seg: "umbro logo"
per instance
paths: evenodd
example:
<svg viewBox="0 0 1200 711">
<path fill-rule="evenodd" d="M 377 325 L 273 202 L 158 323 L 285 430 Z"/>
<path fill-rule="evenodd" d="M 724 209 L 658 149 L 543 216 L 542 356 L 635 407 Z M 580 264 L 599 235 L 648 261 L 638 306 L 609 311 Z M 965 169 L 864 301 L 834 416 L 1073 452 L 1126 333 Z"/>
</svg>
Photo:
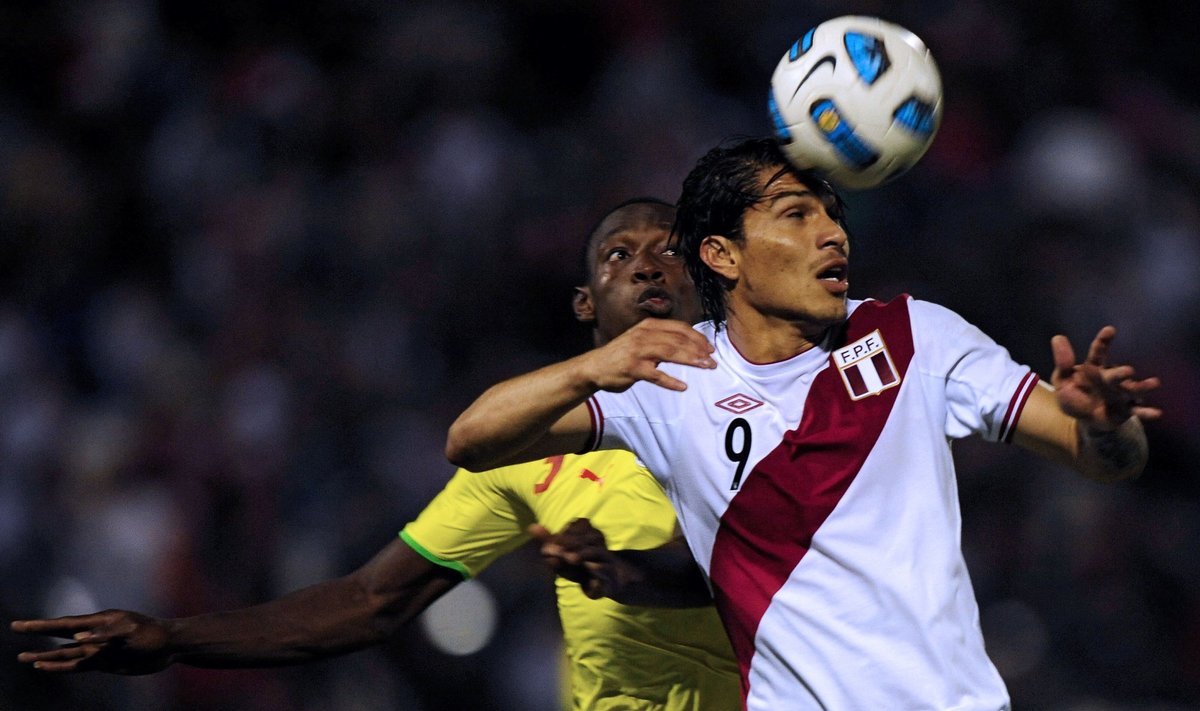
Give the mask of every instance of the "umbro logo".
<svg viewBox="0 0 1200 711">
<path fill-rule="evenodd" d="M 742 414 L 765 404 L 761 401 L 741 393 L 737 393 L 716 402 L 715 405 L 720 408 L 735 414 Z"/>
</svg>

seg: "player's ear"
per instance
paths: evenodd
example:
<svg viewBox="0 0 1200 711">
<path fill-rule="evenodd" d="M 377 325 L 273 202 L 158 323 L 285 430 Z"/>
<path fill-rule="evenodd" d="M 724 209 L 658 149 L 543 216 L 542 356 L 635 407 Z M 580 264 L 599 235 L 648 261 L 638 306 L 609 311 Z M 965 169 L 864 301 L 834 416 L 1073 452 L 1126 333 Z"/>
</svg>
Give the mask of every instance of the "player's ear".
<svg viewBox="0 0 1200 711">
<path fill-rule="evenodd" d="M 731 281 L 736 281 L 739 275 L 737 255 L 734 243 L 726 237 L 721 235 L 709 235 L 701 240 L 699 251 L 700 258 L 709 268 L 722 277 Z"/>
<path fill-rule="evenodd" d="M 592 299 L 590 288 L 586 286 L 576 286 L 574 289 L 574 295 L 572 301 L 572 306 L 576 319 L 582 323 L 592 323 L 596 321 L 594 303 Z"/>
</svg>

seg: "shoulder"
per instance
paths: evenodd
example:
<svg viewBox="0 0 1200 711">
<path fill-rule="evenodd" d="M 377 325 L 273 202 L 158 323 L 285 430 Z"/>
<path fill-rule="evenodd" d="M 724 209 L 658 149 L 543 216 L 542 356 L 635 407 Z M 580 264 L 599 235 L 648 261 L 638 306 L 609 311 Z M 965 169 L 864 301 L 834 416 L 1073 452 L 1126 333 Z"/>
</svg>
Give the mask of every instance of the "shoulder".
<svg viewBox="0 0 1200 711">
<path fill-rule="evenodd" d="M 571 461 L 581 467 L 587 467 L 613 469 L 619 469 L 637 472 L 646 472 L 645 468 L 631 451 L 617 449 L 610 449 L 608 450 L 599 450 L 582 454 L 565 455 L 567 460 Z"/>
<path fill-rule="evenodd" d="M 552 458 L 546 458 L 475 472 L 459 468 L 442 492 L 476 496 L 487 492 L 497 495 L 503 495 L 507 492 L 521 489 L 525 483 L 543 475 Z"/>
<path fill-rule="evenodd" d="M 869 299 L 850 303 L 851 317 L 866 318 L 872 316 L 882 316 L 889 313 L 896 314 L 903 313 L 907 315 L 915 330 L 927 330 L 935 333 L 946 328 L 957 329 L 970 325 L 963 317 L 951 309 L 936 303 L 916 298 L 907 293 L 903 293 L 887 301 Z"/>
</svg>

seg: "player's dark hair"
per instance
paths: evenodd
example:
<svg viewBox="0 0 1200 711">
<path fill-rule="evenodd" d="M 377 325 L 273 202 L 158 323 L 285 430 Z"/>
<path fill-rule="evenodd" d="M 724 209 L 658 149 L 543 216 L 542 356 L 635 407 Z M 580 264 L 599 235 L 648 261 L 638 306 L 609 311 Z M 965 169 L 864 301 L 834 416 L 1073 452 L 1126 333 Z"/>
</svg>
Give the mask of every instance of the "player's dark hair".
<svg viewBox="0 0 1200 711">
<path fill-rule="evenodd" d="M 636 205 L 651 205 L 665 207 L 673 212 L 677 207 L 670 202 L 653 196 L 641 196 L 628 199 L 612 207 L 597 219 L 587 233 L 580 255 L 579 266 L 581 270 L 579 284 L 585 284 L 590 283 L 595 268 L 593 247 L 601 227 L 612 215 L 625 208 Z"/>
<path fill-rule="evenodd" d="M 700 258 L 700 245 L 705 236 L 721 235 L 735 241 L 743 240 L 744 213 L 765 196 L 762 187 L 789 171 L 822 200 L 830 216 L 845 229 L 845 206 L 841 197 L 828 182 L 813 172 L 793 168 L 782 151 L 778 142 L 772 138 L 748 138 L 714 148 L 702 157 L 684 180 L 676 217 L 674 238 L 699 294 L 705 317 L 714 321 L 718 329 L 725 319 L 727 291 L 733 286 L 706 265 Z M 763 184 L 758 175 L 766 168 L 778 169 L 777 173 Z"/>
</svg>

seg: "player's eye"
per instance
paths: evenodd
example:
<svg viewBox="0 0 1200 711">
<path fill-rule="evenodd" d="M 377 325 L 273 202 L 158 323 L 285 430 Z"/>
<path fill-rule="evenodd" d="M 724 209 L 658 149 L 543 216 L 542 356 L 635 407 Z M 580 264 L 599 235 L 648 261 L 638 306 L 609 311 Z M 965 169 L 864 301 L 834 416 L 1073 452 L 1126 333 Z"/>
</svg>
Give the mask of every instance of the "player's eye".
<svg viewBox="0 0 1200 711">
<path fill-rule="evenodd" d="M 619 261 L 628 258 L 629 252 L 623 248 L 615 248 L 607 253 L 606 257 L 606 261 Z"/>
<path fill-rule="evenodd" d="M 822 204 L 815 200 L 801 200 L 787 209 L 784 216 L 791 219 L 798 219 L 802 220 L 817 216 L 824 209 Z"/>
</svg>

